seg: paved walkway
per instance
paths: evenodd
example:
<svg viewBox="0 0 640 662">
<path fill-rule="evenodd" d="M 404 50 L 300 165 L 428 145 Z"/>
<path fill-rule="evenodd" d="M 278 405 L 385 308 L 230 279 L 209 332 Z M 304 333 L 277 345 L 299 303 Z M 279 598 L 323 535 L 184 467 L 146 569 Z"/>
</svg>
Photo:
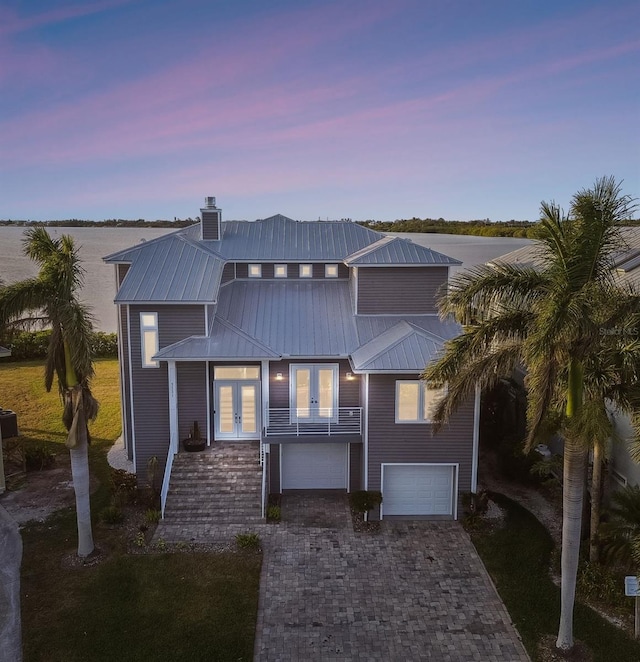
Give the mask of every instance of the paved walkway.
<svg viewBox="0 0 640 662">
<path fill-rule="evenodd" d="M 384 521 L 380 534 L 353 534 L 345 495 L 309 499 L 308 494 L 286 495 L 282 502 L 283 524 L 273 527 L 263 536 L 264 558 L 255 651 L 255 662 L 341 661 L 358 660 L 464 662 L 515 662 L 529 660 L 507 612 L 464 530 L 457 522 L 434 522 Z"/>
</svg>

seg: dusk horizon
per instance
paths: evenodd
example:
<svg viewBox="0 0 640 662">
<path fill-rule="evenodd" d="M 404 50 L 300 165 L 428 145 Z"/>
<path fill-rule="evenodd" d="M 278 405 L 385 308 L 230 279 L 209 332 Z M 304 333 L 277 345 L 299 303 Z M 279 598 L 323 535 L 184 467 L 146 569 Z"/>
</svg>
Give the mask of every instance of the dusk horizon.
<svg viewBox="0 0 640 662">
<path fill-rule="evenodd" d="M 215 195 L 224 218 L 252 220 L 280 213 L 302 220 L 351 218 L 356 221 L 431 217 L 449 220 L 536 221 L 541 200 L 554 200 L 568 209 L 572 194 L 608 174 L 615 177 L 629 196 L 640 196 L 639 93 L 634 85 L 640 65 L 639 5 L 624 0 L 606 5 L 596 1 L 513 3 L 503 0 L 482 4 L 403 1 L 338 2 L 206 3 L 201 1 L 153 3 L 147 0 L 110 0 L 28 4 L 11 0 L 0 9 L 0 91 L 5 102 L 0 109 L 0 219 L 195 219 L 206 196 Z"/>
</svg>

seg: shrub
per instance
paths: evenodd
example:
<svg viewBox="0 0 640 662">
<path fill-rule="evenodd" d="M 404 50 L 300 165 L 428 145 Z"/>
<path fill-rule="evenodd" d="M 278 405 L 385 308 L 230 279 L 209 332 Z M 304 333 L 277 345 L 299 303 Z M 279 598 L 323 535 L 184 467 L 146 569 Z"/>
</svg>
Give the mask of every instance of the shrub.
<svg viewBox="0 0 640 662">
<path fill-rule="evenodd" d="M 138 494 L 137 479 L 135 475 L 123 470 L 115 469 L 111 469 L 111 490 L 114 502 L 118 502 L 118 505 L 123 506 L 136 501 Z"/>
<path fill-rule="evenodd" d="M 27 471 L 38 471 L 50 468 L 55 464 L 56 455 L 44 445 L 34 445 L 25 447 L 25 462 Z"/>
<path fill-rule="evenodd" d="M 237 546 L 241 549 L 247 550 L 256 551 L 260 549 L 260 539 L 257 533 L 240 533 L 236 534 L 235 538 Z"/>
<path fill-rule="evenodd" d="M 281 518 L 281 510 L 280 506 L 276 505 L 270 505 L 267 509 L 267 513 L 266 515 L 267 521 L 276 522 L 280 522 Z"/>
<path fill-rule="evenodd" d="M 0 344 L 9 348 L 12 352 L 10 360 L 16 361 L 45 358 L 50 340 L 51 330 L 41 331 L 23 331 L 0 337 Z M 107 333 L 96 331 L 91 333 L 91 347 L 95 358 L 117 358 L 117 335 L 113 333 Z"/>
<path fill-rule="evenodd" d="M 587 599 L 612 604 L 621 602 L 622 592 L 622 582 L 604 566 L 597 563 L 585 562 L 579 569 L 577 581 L 577 593 Z"/>
<path fill-rule="evenodd" d="M 353 492 L 349 495 L 351 508 L 355 511 L 363 514 L 368 512 L 382 503 L 382 494 L 378 491 L 366 491 L 362 490 Z"/>
<path fill-rule="evenodd" d="M 156 509 L 148 509 L 145 513 L 145 521 L 149 524 L 156 524 L 160 521 L 161 517 L 161 511 Z"/>
<path fill-rule="evenodd" d="M 122 511 L 118 506 L 114 505 L 110 505 L 102 509 L 100 513 L 100 519 L 106 524 L 114 525 L 119 524 L 124 520 L 124 515 Z"/>
</svg>

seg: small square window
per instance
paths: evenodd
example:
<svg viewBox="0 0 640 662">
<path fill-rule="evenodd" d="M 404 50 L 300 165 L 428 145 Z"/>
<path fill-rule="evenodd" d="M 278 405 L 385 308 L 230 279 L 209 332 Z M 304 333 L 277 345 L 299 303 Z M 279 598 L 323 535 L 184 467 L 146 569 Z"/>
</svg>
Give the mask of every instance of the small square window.
<svg viewBox="0 0 640 662">
<path fill-rule="evenodd" d="M 287 265 L 285 264 L 277 264 L 274 268 L 274 277 L 277 278 L 286 278 L 287 276 Z"/>
<path fill-rule="evenodd" d="M 249 277 L 256 278 L 261 278 L 262 274 L 262 265 L 260 264 L 250 264 L 248 269 L 248 273 Z"/>
<path fill-rule="evenodd" d="M 302 278 L 311 278 L 313 274 L 312 268 L 312 264 L 300 264 L 299 267 L 299 277 Z"/>
<path fill-rule="evenodd" d="M 326 264 L 325 267 L 325 277 L 328 278 L 337 278 L 338 276 L 338 265 L 336 264 Z"/>
</svg>

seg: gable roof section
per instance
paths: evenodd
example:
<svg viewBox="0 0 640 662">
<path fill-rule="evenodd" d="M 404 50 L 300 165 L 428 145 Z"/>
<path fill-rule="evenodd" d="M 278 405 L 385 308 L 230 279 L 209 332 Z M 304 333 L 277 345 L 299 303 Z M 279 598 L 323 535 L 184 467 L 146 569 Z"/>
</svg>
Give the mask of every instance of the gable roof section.
<svg viewBox="0 0 640 662">
<path fill-rule="evenodd" d="M 344 221 L 308 222 L 296 221 L 279 214 L 263 220 L 253 222 L 243 221 L 227 221 L 222 223 L 223 239 L 219 242 L 201 242 L 205 245 L 214 244 L 216 248 L 227 260 L 296 261 L 341 261 L 352 253 L 379 240 L 382 235 L 352 222 Z"/>
<path fill-rule="evenodd" d="M 148 242 L 139 248 L 115 298 L 115 303 L 156 302 L 170 303 L 175 302 L 189 302 L 210 303 L 216 301 L 224 263 L 224 259 L 200 247 L 194 242 L 178 235 L 172 234 L 159 241 Z"/>
<path fill-rule="evenodd" d="M 376 336 L 353 352 L 352 357 L 352 364 L 355 372 L 407 372 L 412 373 L 421 372 L 436 356 L 443 346 L 444 338 L 434 334 L 405 320 L 400 320 L 381 334 Z"/>
<path fill-rule="evenodd" d="M 227 360 L 231 359 L 249 360 L 281 358 L 278 354 L 230 323 L 223 320 L 217 319 L 209 337 L 199 336 L 193 336 L 162 349 L 155 355 L 154 359 L 167 360 L 205 360 L 218 359 Z"/>
<path fill-rule="evenodd" d="M 394 266 L 417 265 L 460 265 L 461 262 L 425 247 L 414 243 L 407 239 L 402 238 L 385 236 L 376 242 L 353 253 L 344 260 L 348 266 Z"/>
<path fill-rule="evenodd" d="M 11 350 L 8 349 L 4 347 L 0 346 L 0 358 L 11 356 Z"/>
</svg>

